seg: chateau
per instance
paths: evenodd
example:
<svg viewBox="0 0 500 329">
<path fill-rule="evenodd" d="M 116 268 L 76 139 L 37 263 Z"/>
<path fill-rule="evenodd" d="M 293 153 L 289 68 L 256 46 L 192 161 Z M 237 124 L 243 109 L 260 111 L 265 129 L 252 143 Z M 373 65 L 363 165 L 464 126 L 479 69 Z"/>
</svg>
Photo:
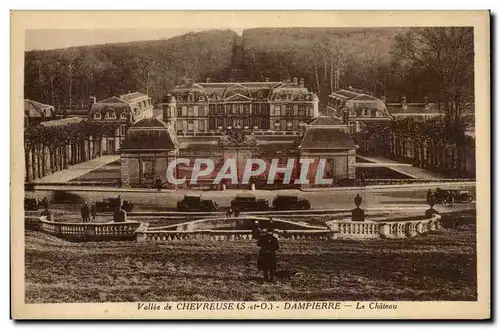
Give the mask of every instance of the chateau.
<svg viewBox="0 0 500 329">
<path fill-rule="evenodd" d="M 162 100 L 163 116 L 166 123 L 172 125 L 179 134 L 189 134 L 195 132 L 207 132 L 222 131 L 228 129 L 247 129 L 281 131 L 298 131 L 318 116 L 318 97 L 303 86 L 305 81 L 294 78 L 292 82 L 267 82 L 213 83 L 188 83 L 177 87 Z"/>
<path fill-rule="evenodd" d="M 134 92 L 116 97 L 116 96 L 94 103 L 91 108 L 88 115 L 88 122 L 100 123 L 105 128 L 106 132 L 102 139 L 102 144 L 101 148 L 104 154 L 117 154 L 122 142 L 127 135 L 127 131 L 132 124 L 145 118 L 151 118 L 153 115 L 153 106 L 150 97 L 145 94 L 138 92 Z"/>
</svg>

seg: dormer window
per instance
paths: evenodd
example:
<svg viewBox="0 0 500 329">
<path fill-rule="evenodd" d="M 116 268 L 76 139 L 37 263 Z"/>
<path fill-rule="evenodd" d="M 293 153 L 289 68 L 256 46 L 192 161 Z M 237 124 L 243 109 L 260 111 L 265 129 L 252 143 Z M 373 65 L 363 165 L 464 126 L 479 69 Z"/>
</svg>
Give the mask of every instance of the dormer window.
<svg viewBox="0 0 500 329">
<path fill-rule="evenodd" d="M 97 111 L 94 115 L 94 119 L 99 120 L 101 119 L 101 114 L 98 112 Z"/>
<path fill-rule="evenodd" d="M 262 98 L 262 92 L 260 91 L 258 91 L 257 96 L 258 98 Z"/>
<path fill-rule="evenodd" d="M 127 113 L 126 112 L 122 112 L 120 116 L 120 119 L 127 119 Z"/>
<path fill-rule="evenodd" d="M 188 96 L 188 101 L 191 102 L 194 100 L 194 96 L 191 92 Z"/>
<path fill-rule="evenodd" d="M 111 111 L 107 111 L 106 114 L 105 118 L 108 119 L 116 119 L 116 115 L 114 111 L 110 110 Z"/>
<path fill-rule="evenodd" d="M 203 96 L 199 96 L 199 101 L 204 101 L 204 97 Z"/>
</svg>

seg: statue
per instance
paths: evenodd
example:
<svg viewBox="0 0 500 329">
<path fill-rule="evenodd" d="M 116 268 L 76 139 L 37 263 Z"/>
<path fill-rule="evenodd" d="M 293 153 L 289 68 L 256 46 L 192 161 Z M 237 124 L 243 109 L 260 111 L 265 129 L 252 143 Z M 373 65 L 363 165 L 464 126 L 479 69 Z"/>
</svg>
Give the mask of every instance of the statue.
<svg viewBox="0 0 500 329">
<path fill-rule="evenodd" d="M 360 206 L 362 202 L 362 198 L 358 193 L 354 199 L 354 202 L 356 206 L 356 208 L 351 211 L 352 215 L 352 221 L 364 221 L 365 219 L 365 214 L 364 210 L 360 209 Z"/>
<path fill-rule="evenodd" d="M 224 139 L 219 140 L 219 146 L 253 146 L 257 145 L 255 139 L 248 139 L 244 130 L 238 129 L 235 129 L 227 131 L 226 136 Z"/>
</svg>

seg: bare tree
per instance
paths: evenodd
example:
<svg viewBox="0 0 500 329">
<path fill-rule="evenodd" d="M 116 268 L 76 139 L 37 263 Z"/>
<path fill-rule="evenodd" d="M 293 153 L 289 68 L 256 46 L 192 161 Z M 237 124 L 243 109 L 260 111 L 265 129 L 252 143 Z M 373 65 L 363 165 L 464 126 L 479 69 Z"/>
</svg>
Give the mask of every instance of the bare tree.
<svg viewBox="0 0 500 329">
<path fill-rule="evenodd" d="M 435 94 L 439 105 L 444 111 L 447 124 L 455 125 L 460 123 L 465 112 L 473 107 L 474 91 L 474 60 L 473 29 L 466 27 L 429 27 L 427 28 L 413 28 L 404 33 L 397 36 L 395 46 L 395 54 L 415 67 L 428 73 L 436 82 Z"/>
</svg>

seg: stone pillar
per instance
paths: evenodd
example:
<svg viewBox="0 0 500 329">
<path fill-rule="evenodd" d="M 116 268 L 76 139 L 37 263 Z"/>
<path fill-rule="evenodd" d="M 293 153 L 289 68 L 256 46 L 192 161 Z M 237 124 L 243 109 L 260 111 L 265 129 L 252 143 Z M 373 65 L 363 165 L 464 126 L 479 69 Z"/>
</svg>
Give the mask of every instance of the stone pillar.
<svg viewBox="0 0 500 329">
<path fill-rule="evenodd" d="M 379 227 L 380 236 L 384 238 L 389 238 L 390 236 L 390 225 L 386 223 L 381 223 Z"/>
<path fill-rule="evenodd" d="M 123 155 L 120 160 L 121 168 L 120 167 L 121 179 L 121 186 L 124 187 L 130 187 L 130 175 L 129 164 L 129 160 L 127 157 L 123 157 Z"/>
</svg>

